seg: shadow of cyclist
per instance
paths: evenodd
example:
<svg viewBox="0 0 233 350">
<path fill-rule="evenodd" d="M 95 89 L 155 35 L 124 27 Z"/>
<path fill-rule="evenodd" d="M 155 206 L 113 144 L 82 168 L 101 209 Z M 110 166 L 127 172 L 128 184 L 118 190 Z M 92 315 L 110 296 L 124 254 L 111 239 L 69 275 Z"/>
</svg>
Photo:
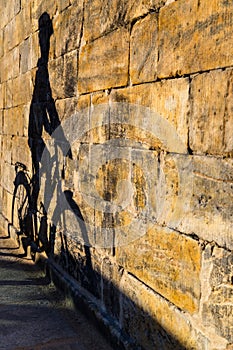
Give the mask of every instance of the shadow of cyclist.
<svg viewBox="0 0 233 350">
<path fill-rule="evenodd" d="M 40 180 L 39 175 L 41 159 L 43 152 L 46 152 L 46 146 L 42 136 L 43 132 L 43 128 L 50 136 L 53 132 L 60 124 L 59 118 L 56 110 L 55 103 L 53 98 L 49 80 L 48 64 L 48 60 L 50 45 L 50 38 L 53 32 L 52 22 L 47 12 L 44 12 L 39 19 L 39 42 L 41 54 L 37 64 L 37 70 L 35 80 L 35 84 L 30 109 L 28 131 L 28 144 L 31 152 L 33 171 L 33 179 L 32 202 L 33 209 L 37 211 L 37 204 L 40 187 Z"/>
<path fill-rule="evenodd" d="M 63 132 L 52 94 L 49 78 L 48 63 L 50 44 L 50 38 L 53 33 L 52 22 L 47 12 L 44 12 L 39 19 L 39 41 L 41 56 L 38 61 L 34 89 L 30 109 L 28 131 L 28 143 L 31 153 L 33 170 L 32 193 L 32 206 L 35 213 L 38 209 L 38 196 L 39 198 L 41 175 L 45 176 L 44 203 L 40 203 L 42 210 L 42 217 L 38 236 L 44 247 L 47 253 L 54 253 L 54 232 L 56 236 L 56 228 L 57 222 L 51 223 L 53 224 L 50 228 L 50 243 L 48 238 L 47 210 L 50 204 L 51 198 L 46 193 L 56 193 L 58 204 L 59 198 L 65 198 L 67 205 L 77 218 L 80 224 L 80 229 L 82 237 L 85 243 L 88 243 L 88 235 L 83 216 L 76 202 L 73 200 L 71 191 L 62 191 L 61 180 L 61 173 L 59 170 L 58 157 L 56 154 L 54 160 L 50 153 L 43 138 L 43 130 L 53 138 L 56 138 L 55 130 L 59 127 L 59 139 L 54 140 L 56 145 L 60 146 L 62 152 L 65 153 L 64 149 L 68 150 L 68 154 L 63 154 L 63 157 L 67 156 L 72 159 L 70 147 Z M 89 244 L 85 244 L 84 248 L 85 254 L 85 271 L 92 271 L 92 265 Z M 48 159 L 46 169 L 43 168 L 42 163 L 46 159 Z M 67 244 L 63 244 L 63 248 L 67 250 L 67 255 L 69 255 Z M 66 241 L 65 233 L 63 233 L 63 241 Z M 50 186 L 50 191 L 46 191 L 46 187 Z M 59 212 L 59 206 L 53 210 Z M 55 161 L 55 165 L 52 173 L 52 166 Z M 66 143 L 65 148 L 60 145 Z"/>
</svg>

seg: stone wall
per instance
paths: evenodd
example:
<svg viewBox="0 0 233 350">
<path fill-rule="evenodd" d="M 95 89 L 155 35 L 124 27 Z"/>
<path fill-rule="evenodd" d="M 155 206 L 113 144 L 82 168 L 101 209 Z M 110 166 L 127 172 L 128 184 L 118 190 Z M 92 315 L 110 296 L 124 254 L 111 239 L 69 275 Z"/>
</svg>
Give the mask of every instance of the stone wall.
<svg viewBox="0 0 233 350">
<path fill-rule="evenodd" d="M 0 143 L 1 147 L 0 182 L 1 228 L 9 232 L 14 225 L 12 211 L 16 162 L 25 163 L 31 177 L 36 168 L 40 169 L 39 175 L 34 176 L 34 198 L 38 211 L 44 204 L 44 212 L 38 214 L 38 221 L 42 228 L 45 218 L 50 247 L 48 251 L 51 257 L 96 298 L 112 319 L 144 349 L 181 349 L 216 350 L 231 349 L 233 345 L 233 163 L 232 159 L 233 149 L 232 123 L 233 119 L 233 3 L 229 0 L 101 0 L 0 0 Z"/>
</svg>

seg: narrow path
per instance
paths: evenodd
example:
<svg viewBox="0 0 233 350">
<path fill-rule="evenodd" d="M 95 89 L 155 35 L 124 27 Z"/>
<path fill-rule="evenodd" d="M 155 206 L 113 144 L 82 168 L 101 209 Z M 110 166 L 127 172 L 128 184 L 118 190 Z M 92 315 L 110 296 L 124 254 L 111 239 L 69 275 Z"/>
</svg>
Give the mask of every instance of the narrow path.
<svg viewBox="0 0 233 350">
<path fill-rule="evenodd" d="M 113 350 L 103 337 L 96 329 L 81 313 L 74 313 L 62 300 L 61 296 L 54 287 L 50 285 L 48 279 L 44 276 L 42 271 L 29 259 L 20 257 L 20 253 L 15 242 L 0 233 L 0 350 L 98 350 Z"/>
</svg>

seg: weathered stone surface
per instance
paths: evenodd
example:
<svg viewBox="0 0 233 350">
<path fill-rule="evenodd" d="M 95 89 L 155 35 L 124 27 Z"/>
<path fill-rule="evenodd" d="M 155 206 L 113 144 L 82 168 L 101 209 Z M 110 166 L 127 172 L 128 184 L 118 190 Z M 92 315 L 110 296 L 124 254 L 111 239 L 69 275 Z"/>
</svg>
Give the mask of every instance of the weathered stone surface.
<svg viewBox="0 0 233 350">
<path fill-rule="evenodd" d="M 16 47 L 2 57 L 1 62 L 1 69 L 2 67 L 1 74 L 1 81 L 3 82 L 18 76 L 19 74 L 19 47 Z"/>
<path fill-rule="evenodd" d="M 8 80 L 4 85 L 5 90 L 4 93 L 4 105 L 6 108 L 10 108 L 13 107 L 13 82 L 12 80 Z"/>
<path fill-rule="evenodd" d="M 132 84 L 152 81 L 156 79 L 157 73 L 158 46 L 158 31 L 157 14 L 150 14 L 145 18 L 137 22 L 133 27 L 131 35 L 130 44 L 130 77 Z"/>
<path fill-rule="evenodd" d="M 223 71 L 218 70 L 196 76 L 191 83 L 191 91 L 192 105 L 190 123 L 190 146 L 195 153 L 206 153 L 219 155 L 233 151 L 233 139 L 231 127 L 233 122 L 233 69 Z"/>
<path fill-rule="evenodd" d="M 4 34 L 3 30 L 0 30 L 0 59 L 4 54 L 4 41 L 3 32 Z"/>
<path fill-rule="evenodd" d="M 25 137 L 16 136 L 12 138 L 12 164 L 14 164 L 18 161 L 19 161 L 26 165 L 28 169 L 31 169 L 32 167 L 31 153 L 29 148 L 28 145 L 28 139 Z"/>
<path fill-rule="evenodd" d="M 0 63 L 2 68 L 0 74 L 1 80 L 1 84 L 5 82 L 7 79 L 6 61 L 6 57 L 3 57 L 0 59 Z"/>
<path fill-rule="evenodd" d="M 91 103 L 90 116 L 89 129 L 90 129 L 88 137 L 88 142 L 95 143 L 103 143 L 109 139 L 109 123 L 106 124 L 106 117 L 109 113 L 109 95 L 108 91 L 104 91 L 106 92 L 99 92 L 91 94 Z M 95 126 L 98 125 L 98 127 Z"/>
<path fill-rule="evenodd" d="M 20 12 L 21 8 L 21 0 L 14 0 L 14 15 L 18 14 Z"/>
<path fill-rule="evenodd" d="M 58 16 L 54 18 L 53 25 L 54 33 L 51 40 L 55 40 L 54 44 L 55 46 L 55 57 L 59 57 L 60 55 L 76 49 L 79 47 L 81 37 L 81 33 L 83 14 L 83 1 L 78 1 L 77 4 L 70 7 L 65 10 Z"/>
<path fill-rule="evenodd" d="M 32 88 L 31 83 L 31 73 L 29 70 L 28 72 L 22 75 L 20 75 L 12 81 L 12 83 L 13 89 L 12 87 L 13 105 L 15 106 L 19 106 L 17 105 L 28 103 L 31 99 Z"/>
<path fill-rule="evenodd" d="M 61 121 L 70 117 L 76 113 L 77 103 L 77 99 L 76 97 L 74 98 L 68 98 L 56 101 L 56 108 L 59 118 L 60 122 Z"/>
<path fill-rule="evenodd" d="M 64 55 L 64 75 L 65 85 L 64 87 L 65 97 L 72 97 L 76 95 L 77 91 L 77 65 L 78 67 L 77 58 L 77 54 L 78 56 L 77 50 L 75 50 L 71 52 Z"/>
<path fill-rule="evenodd" d="M 116 0 L 112 1 L 104 0 L 105 1 L 97 0 L 89 0 L 85 3 L 84 22 L 84 40 L 89 42 L 111 31 L 124 25 L 129 22 L 131 22 L 137 18 L 146 14 L 151 10 L 157 9 L 164 4 L 164 0 L 141 0 L 137 1 L 131 0 Z"/>
<path fill-rule="evenodd" d="M 12 156 L 12 137 L 7 135 L 4 135 L 2 138 L 2 152 L 3 160 L 11 164 Z"/>
<path fill-rule="evenodd" d="M 121 29 L 109 34 L 105 38 L 100 38 L 92 43 L 82 47 L 79 59 L 78 89 L 80 93 L 87 92 L 91 92 L 112 87 L 122 86 L 127 84 L 128 80 L 128 69 L 129 61 L 128 63 L 129 47 L 129 34 L 127 30 Z"/>
<path fill-rule="evenodd" d="M 21 106 L 4 110 L 4 134 L 9 135 L 14 135 L 23 136 L 24 134 L 24 125 L 23 121 L 24 115 L 24 106 L 21 105 Z"/>
<path fill-rule="evenodd" d="M 30 65 L 30 69 L 32 69 L 36 67 L 38 63 L 38 60 L 40 56 L 39 41 L 38 32 L 36 32 L 32 34 L 29 39 L 30 41 L 30 54 L 31 52 L 29 59 Z"/>
<path fill-rule="evenodd" d="M 19 75 L 20 67 L 20 59 L 19 52 L 19 48 L 18 46 L 14 48 L 11 52 L 12 62 L 12 66 L 9 67 L 10 71 L 11 69 L 12 74 L 12 78 L 14 78 L 18 76 Z"/>
<path fill-rule="evenodd" d="M 184 315 L 176 308 L 163 298 L 144 285 L 132 276 L 124 273 L 120 285 L 120 289 L 122 293 L 122 299 L 121 303 L 122 307 L 121 312 L 122 320 L 120 320 L 122 325 L 139 343 L 143 345 L 145 349 L 149 349 L 154 348 L 155 344 L 158 345 L 158 349 L 198 349 L 198 346 L 192 332 L 192 328 Z M 168 333 L 165 337 L 166 331 Z"/>
<path fill-rule="evenodd" d="M 2 213 L 5 218 L 10 218 L 11 216 L 12 206 L 13 194 L 8 192 L 7 190 L 3 188 L 2 199 Z"/>
<path fill-rule="evenodd" d="M 15 172 L 14 167 L 12 167 L 12 165 L 7 162 L 4 162 L 4 168 L 3 175 L 1 179 L 1 184 L 2 186 L 7 192 L 12 193 L 12 189 L 14 188 L 14 180 L 16 175 Z"/>
<path fill-rule="evenodd" d="M 145 128 L 145 131 L 152 132 L 154 128 L 155 120 L 155 116 L 158 116 L 167 121 L 170 125 L 170 137 L 173 137 L 177 132 L 177 138 L 180 139 L 180 143 L 186 147 L 188 134 L 187 121 L 189 106 L 188 98 L 189 84 L 187 79 L 174 79 L 176 80 L 166 81 L 148 84 L 144 84 L 137 86 L 113 91 L 111 95 L 111 100 L 114 102 L 126 104 L 138 105 L 138 121 L 143 120 L 143 107 L 148 107 L 151 111 L 151 115 L 146 112 L 148 117 L 144 117 L 145 125 L 143 128 L 143 122 L 141 133 Z M 128 123 L 132 118 L 132 125 L 135 125 L 135 115 L 136 111 L 133 107 L 134 115 L 130 116 L 130 112 L 128 110 L 125 112 L 129 114 Z M 174 145 L 174 152 L 177 145 Z M 159 134 L 154 136 L 159 138 Z M 119 109 L 117 105 L 115 109 Z"/>
<path fill-rule="evenodd" d="M 1 29 L 5 27 L 11 20 L 14 16 L 14 6 L 11 5 L 13 4 L 6 0 L 2 0 L 1 3 L 1 22 L 0 27 Z"/>
<path fill-rule="evenodd" d="M 106 145 L 98 144 L 100 138 L 104 139 L 104 133 L 98 129 L 90 135 L 93 145 L 84 144 L 79 148 L 77 168 L 77 174 L 74 178 L 75 188 L 79 191 L 84 203 L 84 212 L 88 208 L 87 223 L 91 225 L 91 239 L 95 239 L 92 244 L 102 247 L 122 246 L 128 244 L 144 234 L 146 229 L 151 226 L 151 218 L 155 216 L 155 195 L 158 176 L 157 172 L 158 166 L 157 153 L 153 151 L 149 151 L 140 149 L 136 150 L 132 150 L 124 144 L 113 142 L 107 143 L 107 139 L 105 134 Z M 151 176 L 151 169 L 153 169 L 153 173 Z M 102 131 L 106 129 L 103 126 Z"/>
<path fill-rule="evenodd" d="M 0 133 L 2 136 L 3 132 L 3 111 L 4 110 L 0 109 Z M 1 138 L 0 140 L 0 157 L 1 155 Z"/>
<path fill-rule="evenodd" d="M 233 194 L 232 189 L 233 175 L 232 171 L 233 167 L 232 159 L 217 159 L 213 157 L 203 157 L 194 157 L 192 161 L 189 176 L 184 178 L 183 184 L 185 188 L 189 187 L 189 191 L 184 191 L 185 197 L 181 195 L 177 202 L 181 204 L 182 211 L 177 210 L 177 218 L 174 214 L 174 219 L 170 223 L 171 227 L 177 228 L 180 231 L 188 233 L 194 233 L 204 240 L 217 242 L 220 246 L 232 249 L 233 245 L 232 226 L 233 222 L 232 213 L 232 198 Z M 181 203 L 186 197 L 186 207 Z M 185 210 L 185 216 L 181 213 Z M 180 220 L 177 219 L 180 215 Z"/>
<path fill-rule="evenodd" d="M 27 137 L 28 137 L 28 130 L 29 122 L 30 106 L 30 102 L 22 106 L 22 116 L 21 114 L 22 120 L 20 117 L 20 122 L 21 124 L 19 130 L 22 130 L 23 132 L 22 136 Z M 19 134 L 20 136 L 22 135 L 20 134 Z"/>
<path fill-rule="evenodd" d="M 31 15 L 30 2 L 27 2 L 27 5 L 14 17 L 13 22 L 13 46 L 15 46 L 19 44 L 30 35 L 32 28 Z M 17 28 L 17 31 L 15 31 L 15 28 Z"/>
<path fill-rule="evenodd" d="M 161 9 L 159 17 L 159 52 L 158 75 L 161 78 L 170 76 L 181 75 L 211 69 L 218 67 L 223 67 L 232 65 L 233 44 L 232 40 L 233 14 L 233 4 L 228 1 L 213 1 L 207 7 L 204 1 L 191 0 L 189 1 L 182 0 L 176 1 Z"/>
<path fill-rule="evenodd" d="M 225 338 L 231 343 L 233 342 L 233 289 L 232 285 L 233 263 L 233 257 L 232 253 L 223 249 L 209 245 L 206 246 L 203 263 L 205 267 L 204 273 L 205 273 L 203 284 L 202 300 L 203 304 L 202 313 L 203 321 L 206 327 L 214 326 L 216 333 Z"/>
<path fill-rule="evenodd" d="M 51 140 L 49 123 L 53 114 L 56 123 L 67 121 L 76 112 L 77 116 L 69 131 L 72 135 L 71 154 L 65 158 L 59 147 L 52 161 L 53 152 L 47 157 L 51 164 L 41 178 L 39 200 L 48 206 L 48 223 L 56 224 L 55 260 L 85 288 L 95 296 L 106 311 L 110 315 L 147 350 L 160 349 L 227 350 L 232 344 L 232 218 L 233 148 L 232 125 L 232 5 L 230 1 L 216 0 L 207 4 L 202 0 L 112 0 L 42 0 L 2 0 L 0 15 L 0 225 L 6 230 L 11 214 L 15 161 L 21 161 L 31 170 L 32 155 L 28 145 L 29 120 L 31 102 L 52 97 L 56 108 L 37 115 L 37 121 L 43 124 L 42 134 L 36 135 L 46 141 Z M 38 19 L 46 10 L 52 22 L 53 30 L 50 40 L 48 71 L 40 58 L 39 27 Z M 74 207 L 84 220 L 81 225 L 73 211 Z M 185 74 L 184 78 L 177 78 L 178 74 Z M 53 199 L 47 194 L 52 189 Z M 71 209 L 64 191 L 72 204 Z M 41 103 L 37 111 L 43 112 Z M 57 201 L 65 205 L 61 209 Z"/>
<path fill-rule="evenodd" d="M 91 95 L 89 94 L 85 94 L 87 95 L 81 95 L 78 97 L 77 110 L 78 112 L 81 111 L 85 110 L 90 107 L 91 101 Z"/>
<path fill-rule="evenodd" d="M 76 94 L 77 82 L 77 49 L 67 54 L 49 62 L 49 68 L 48 72 L 50 77 L 53 99 L 62 98 L 68 98 L 72 97 Z"/>
<path fill-rule="evenodd" d="M 4 107 L 4 100 L 5 90 L 5 86 L 4 84 L 0 84 L 0 109 L 3 109 Z"/>
<path fill-rule="evenodd" d="M 30 59 L 31 55 L 30 50 L 30 41 L 28 37 L 27 39 L 23 41 L 21 45 L 19 46 L 20 64 L 20 73 L 23 74 L 27 72 L 30 66 Z"/>
<path fill-rule="evenodd" d="M 57 0 L 57 5 L 59 13 L 60 12 L 67 8 L 70 4 L 70 1 L 68 0 Z"/>
<path fill-rule="evenodd" d="M 39 29 L 38 21 L 41 15 L 45 12 L 47 12 L 51 18 L 52 17 L 55 15 L 57 5 L 56 1 L 44 0 L 31 0 L 29 3 L 29 4 L 31 8 L 31 24 L 32 30 L 33 32 Z"/>
<path fill-rule="evenodd" d="M 198 310 L 200 294 L 200 279 L 201 257 L 201 250 L 198 242 L 173 231 L 155 226 L 147 232 L 144 236 L 125 247 L 117 248 L 117 259 L 119 264 L 154 290 L 179 307 L 192 313 Z"/>
<path fill-rule="evenodd" d="M 62 56 L 57 59 L 49 61 L 48 69 L 50 82 L 52 91 L 52 95 L 55 100 L 58 98 L 65 98 L 64 87 L 64 57 Z"/>
</svg>

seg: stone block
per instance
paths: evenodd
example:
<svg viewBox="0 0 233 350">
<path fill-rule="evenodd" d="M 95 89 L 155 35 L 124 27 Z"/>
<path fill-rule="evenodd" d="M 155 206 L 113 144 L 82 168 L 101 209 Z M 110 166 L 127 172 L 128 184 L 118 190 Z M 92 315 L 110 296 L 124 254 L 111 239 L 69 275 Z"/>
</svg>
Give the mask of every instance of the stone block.
<svg viewBox="0 0 233 350">
<path fill-rule="evenodd" d="M 84 110 L 84 111 L 88 109 L 90 107 L 91 103 L 91 94 L 85 94 L 87 95 L 82 95 L 78 96 L 77 109 L 78 112 L 80 112 Z"/>
<path fill-rule="evenodd" d="M 1 84 L 5 82 L 7 79 L 7 73 L 6 58 L 4 55 L 1 59 L 0 57 L 0 63 L 2 68 L 0 73 L 1 83 Z"/>
<path fill-rule="evenodd" d="M 76 113 L 77 103 L 77 98 L 75 97 L 71 98 L 69 98 L 58 100 L 56 102 L 56 108 L 58 115 L 59 119 L 61 122 L 70 117 Z"/>
<path fill-rule="evenodd" d="M 4 134 L 11 135 L 23 136 L 24 123 L 23 122 L 24 115 L 23 114 L 24 110 L 24 106 L 22 105 L 17 107 L 4 110 Z"/>
<path fill-rule="evenodd" d="M 143 84 L 136 86 L 112 91 L 111 95 L 111 101 L 115 103 L 115 112 L 114 118 L 111 117 L 110 124 L 116 119 L 116 114 L 121 115 L 121 123 L 123 119 L 136 130 L 135 135 L 131 135 L 138 141 L 147 144 L 147 147 L 169 149 L 177 153 L 187 152 L 187 142 L 188 132 L 187 121 L 189 110 L 189 83 L 187 79 L 174 79 L 148 84 Z"/>
<path fill-rule="evenodd" d="M 16 78 L 13 81 L 12 96 L 13 94 L 13 105 L 16 106 L 30 102 L 32 95 L 31 73 L 29 70 L 27 73 L 20 75 Z"/>
<path fill-rule="evenodd" d="M 121 246 L 133 241 L 144 233 L 147 228 L 151 226 L 151 221 L 147 218 L 155 215 L 156 210 L 151 206 L 155 207 L 154 199 L 155 195 L 158 175 L 158 162 L 156 152 L 144 150 L 133 150 L 125 144 L 124 147 L 116 142 L 100 140 L 103 135 L 97 134 L 98 128 L 91 136 L 91 145 L 82 142 L 81 147 L 78 148 L 78 154 L 75 158 L 78 166 L 74 176 L 74 187 L 79 191 L 82 198 L 87 207 L 91 208 L 92 213 L 87 216 L 88 223 L 94 227 L 93 237 L 95 238 L 94 244 L 101 247 Z M 98 142 L 103 142 L 103 144 L 98 144 Z"/>
<path fill-rule="evenodd" d="M 30 112 L 30 103 L 28 103 L 22 106 L 22 119 L 20 119 L 20 123 L 21 121 L 22 125 L 20 125 L 20 130 L 24 131 L 23 132 L 22 136 L 28 137 L 29 118 Z M 21 134 L 20 135 L 21 137 Z"/>
<path fill-rule="evenodd" d="M 0 204 L 0 229 L 4 231 L 1 232 L 5 232 L 4 227 L 4 222 L 2 213 L 3 211 L 3 205 L 2 200 L 3 196 L 2 192 L 3 194 L 3 189 L 1 185 L 0 186 L 0 197 L 1 195 L 0 199 L 1 197 Z M 0 168 L 0 175 L 2 178 L 1 166 Z"/>
<path fill-rule="evenodd" d="M 118 0 L 113 1 L 103 0 L 105 1 L 97 0 L 89 0 L 85 3 L 84 20 L 84 41 L 88 42 L 102 36 L 107 33 L 128 23 L 146 14 L 151 10 L 155 10 L 164 4 L 164 0 L 140 0 L 136 2 L 132 0 L 128 1 L 124 1 Z"/>
<path fill-rule="evenodd" d="M 136 2 L 132 0 L 130 1 L 126 1 L 125 4 L 125 19 L 126 23 L 134 21 L 139 18 L 144 16 L 148 13 L 157 11 L 165 4 L 165 0 L 140 0 Z"/>
<path fill-rule="evenodd" d="M 13 83 L 14 85 L 13 80 L 8 80 L 4 85 L 5 89 L 4 96 L 5 97 L 4 100 L 4 104 L 5 108 L 9 108 L 13 107 L 13 91 L 14 93 L 13 85 Z"/>
<path fill-rule="evenodd" d="M 32 34 L 29 39 L 30 41 L 30 54 L 31 52 L 29 59 L 29 68 L 32 69 L 36 67 L 38 63 L 38 60 L 40 56 L 40 52 L 39 41 L 38 32 L 36 32 Z"/>
<path fill-rule="evenodd" d="M 123 266 L 128 272 L 133 274 L 144 283 L 177 306 L 182 309 L 192 313 L 198 310 L 199 306 L 200 291 L 201 250 L 197 241 L 182 235 L 174 231 L 155 226 L 142 237 L 134 242 L 132 242 L 127 246 L 117 248 L 116 258 L 120 266 Z"/>
<path fill-rule="evenodd" d="M 52 91 L 52 95 L 55 100 L 58 98 L 61 99 L 66 97 L 65 93 L 65 89 L 64 84 L 65 86 L 64 69 L 64 56 L 62 56 L 54 60 L 49 61 L 48 69 L 49 71 L 49 79 Z"/>
<path fill-rule="evenodd" d="M 109 117 L 108 117 L 110 112 L 109 103 L 109 95 L 108 91 L 104 91 L 106 92 L 93 93 L 91 96 L 91 100 L 90 119 L 89 127 L 90 131 L 88 137 L 89 135 L 89 142 L 97 144 L 106 142 L 109 138 L 109 134 L 110 130 L 109 125 Z"/>
<path fill-rule="evenodd" d="M 12 193 L 13 193 L 14 189 L 14 182 L 16 174 L 15 171 L 14 166 L 13 166 L 7 162 L 4 162 L 4 170 L 3 175 L 1 181 L 2 186 L 7 192 Z M 9 217 L 8 217 L 9 219 L 11 218 Z"/>
<path fill-rule="evenodd" d="M 46 12 L 49 14 L 50 18 L 53 18 L 56 12 L 57 5 L 56 1 L 44 0 L 33 0 L 28 3 L 31 9 L 31 16 L 28 18 L 31 18 L 31 24 L 32 32 L 34 32 L 39 29 L 39 24 L 38 22 L 41 15 L 45 12 Z"/>
<path fill-rule="evenodd" d="M 13 46 L 13 37 L 14 39 L 13 33 L 13 29 L 14 29 L 13 25 L 14 21 L 11 21 L 5 26 L 3 30 L 4 46 L 4 51 L 5 53 L 9 52 L 10 48 L 11 50 Z"/>
<path fill-rule="evenodd" d="M 57 7 L 59 12 L 63 11 L 65 9 L 70 5 L 70 1 L 68 0 L 57 0 Z"/>
<path fill-rule="evenodd" d="M 177 211 L 170 222 L 169 226 L 175 228 L 180 231 L 190 234 L 194 233 L 204 240 L 216 242 L 219 246 L 226 247 L 232 250 L 233 246 L 232 227 L 233 220 L 232 217 L 232 189 L 233 175 L 232 171 L 233 167 L 232 159 L 220 159 L 220 158 L 196 156 L 192 158 L 191 167 L 189 172 L 184 172 L 183 181 L 182 180 L 183 193 L 177 197 Z M 186 197 L 186 204 L 181 204 Z"/>
<path fill-rule="evenodd" d="M 3 161 L 8 162 L 10 164 L 11 164 L 12 156 L 12 140 L 11 136 L 5 135 L 2 138 L 2 153 Z"/>
<path fill-rule="evenodd" d="M 129 51 L 129 34 L 127 30 L 121 29 L 113 32 L 104 37 L 100 38 L 92 43 L 86 45 L 82 47 L 79 59 L 78 92 L 82 93 L 91 92 L 104 89 L 107 89 L 111 87 L 123 86 L 127 84 L 128 80 L 128 69 L 129 61 L 128 63 Z"/>
<path fill-rule="evenodd" d="M 16 47 L 15 48 L 5 54 L 1 59 L 1 65 L 2 69 L 1 74 L 1 80 L 2 82 L 6 81 L 15 77 L 19 74 L 19 49 L 20 48 Z"/>
<path fill-rule="evenodd" d="M 64 89 L 65 97 L 67 98 L 76 96 L 77 88 L 77 77 L 78 71 L 77 73 L 78 67 L 77 58 L 78 54 L 77 50 L 75 50 L 71 52 L 64 55 Z"/>
<path fill-rule="evenodd" d="M 3 111 L 4 110 L 0 109 L 0 135 L 4 134 L 3 133 Z M 1 154 L 1 138 L 0 140 L 0 156 Z"/>
<path fill-rule="evenodd" d="M 10 46 L 14 47 L 18 45 L 25 39 L 30 36 L 32 28 L 31 16 L 30 7 L 30 2 L 28 2 L 26 6 L 16 15 L 12 21 L 13 30 L 12 33 L 12 45 Z"/>
<path fill-rule="evenodd" d="M 28 4 L 28 0 L 21 0 L 21 8 L 25 8 Z"/>
<path fill-rule="evenodd" d="M 190 146 L 195 153 L 212 154 L 221 155 L 229 152 L 233 152 L 233 138 L 231 130 L 231 126 L 233 122 L 233 69 L 223 71 L 218 70 L 198 75 L 193 78 L 191 85 L 191 102 L 190 135 Z"/>
<path fill-rule="evenodd" d="M 3 61 L 4 67 L 4 71 L 2 76 L 4 81 L 9 81 L 7 80 L 12 79 L 13 73 L 13 68 L 14 66 L 12 52 L 14 51 L 10 51 L 4 56 Z"/>
<path fill-rule="evenodd" d="M 12 72 L 12 78 L 14 78 L 19 75 L 20 65 L 19 46 L 15 47 L 11 52 L 12 58 L 12 64 L 11 68 Z"/>
<path fill-rule="evenodd" d="M 32 165 L 31 157 L 31 153 L 28 144 L 28 139 L 25 137 L 16 136 L 12 138 L 12 146 L 13 144 L 12 153 L 12 164 L 14 164 L 18 161 L 26 165 L 28 169 L 31 169 L 31 163 Z"/>
<path fill-rule="evenodd" d="M 120 283 L 121 299 L 120 303 L 121 311 L 120 322 L 122 326 L 132 337 L 136 339 L 139 344 L 142 344 L 145 349 L 149 349 L 156 348 L 165 350 L 182 349 L 198 349 L 198 345 L 192 331 L 192 327 L 185 314 L 181 312 L 173 305 L 132 276 L 126 273 L 124 273 Z"/>
<path fill-rule="evenodd" d="M 214 327 L 216 334 L 223 337 L 228 340 L 229 344 L 233 342 L 233 292 L 232 284 L 233 264 L 233 259 L 232 252 L 226 250 L 213 245 L 214 244 L 208 244 L 205 249 L 203 263 L 204 267 L 203 272 L 203 282 L 202 299 L 203 303 L 202 312 L 203 321 L 206 327 Z"/>
<path fill-rule="evenodd" d="M 15 0 L 14 3 L 14 15 L 16 15 L 20 12 L 21 8 L 21 0 Z"/>
<path fill-rule="evenodd" d="M 78 48 L 80 44 L 82 23 L 83 17 L 83 1 L 79 1 L 78 4 L 69 7 L 57 16 L 55 18 L 53 22 L 54 31 L 53 40 L 55 40 L 55 57 L 58 57 L 63 54 L 74 50 Z"/>
<path fill-rule="evenodd" d="M 212 2 L 207 7 L 204 1 L 197 1 L 195 0 L 189 1 L 182 0 L 173 2 L 169 5 L 162 8 L 159 17 L 159 51 L 158 76 L 161 78 L 192 73 L 221 67 L 231 66 L 233 61 L 232 58 L 233 51 L 232 32 L 233 22 L 232 18 L 233 4 L 226 1 L 224 2 L 219 0 Z"/>
<path fill-rule="evenodd" d="M 2 84 L 1 82 L 0 87 L 0 109 L 3 109 L 5 105 L 5 84 Z"/>
<path fill-rule="evenodd" d="M 158 29 L 157 14 L 151 14 L 143 19 L 138 21 L 133 27 L 131 35 L 130 44 L 130 77 L 132 84 L 152 81 L 156 79 L 157 73 L 158 47 Z"/>
<path fill-rule="evenodd" d="M 2 30 L 0 30 L 0 59 L 4 54 L 4 35 L 3 37 L 4 31 Z"/>
<path fill-rule="evenodd" d="M 14 11 L 13 13 L 14 8 L 11 3 L 6 0 L 2 0 L 1 4 L 1 8 L 5 10 L 3 11 L 1 11 L 1 22 L 0 26 L 1 30 L 3 28 L 10 22 L 14 15 Z"/>
<path fill-rule="evenodd" d="M 23 41 L 21 45 L 19 46 L 20 64 L 20 73 L 23 74 L 27 72 L 29 70 L 30 66 L 31 51 L 30 48 L 30 40 L 28 37 L 27 39 Z"/>
<path fill-rule="evenodd" d="M 11 218 L 12 206 L 13 194 L 8 192 L 7 190 L 3 188 L 2 205 L 2 209 L 3 207 L 2 213 L 5 218 Z"/>
</svg>

